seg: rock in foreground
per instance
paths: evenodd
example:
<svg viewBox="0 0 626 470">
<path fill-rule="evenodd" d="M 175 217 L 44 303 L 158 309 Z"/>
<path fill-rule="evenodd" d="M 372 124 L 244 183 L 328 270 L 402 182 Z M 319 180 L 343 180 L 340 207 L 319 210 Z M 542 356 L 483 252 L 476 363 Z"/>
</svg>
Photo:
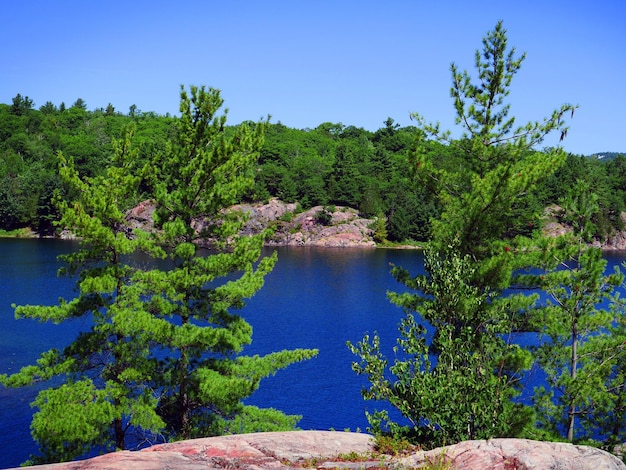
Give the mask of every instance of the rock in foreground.
<svg viewBox="0 0 626 470">
<path fill-rule="evenodd" d="M 370 468 L 418 468 L 428 465 L 444 464 L 440 468 L 478 470 L 490 469 L 513 470 L 535 469 L 602 470 L 625 470 L 626 466 L 613 455 L 597 449 L 569 444 L 542 442 L 517 439 L 495 439 L 487 441 L 469 441 L 447 447 L 426 452 L 416 451 L 407 456 L 395 457 L 377 455 L 374 451 L 372 437 L 366 434 L 326 431 L 298 431 L 249 434 L 198 439 L 159 445 L 136 452 L 126 451 L 108 454 L 87 460 L 33 467 L 39 470 L 117 470 L 128 469 L 143 470 L 262 469 L 317 468 L 347 468 L 351 469 Z"/>
<path fill-rule="evenodd" d="M 450 467 L 444 468 L 474 470 L 484 469 L 505 470 L 609 470 L 626 469 L 626 465 L 615 456 L 598 448 L 562 443 L 536 441 L 521 439 L 492 439 L 477 441 L 467 441 L 454 445 L 424 453 L 428 462 L 435 463 L 449 463 Z M 424 457 L 419 452 L 400 460 L 401 468 L 416 468 L 424 463 Z"/>
</svg>

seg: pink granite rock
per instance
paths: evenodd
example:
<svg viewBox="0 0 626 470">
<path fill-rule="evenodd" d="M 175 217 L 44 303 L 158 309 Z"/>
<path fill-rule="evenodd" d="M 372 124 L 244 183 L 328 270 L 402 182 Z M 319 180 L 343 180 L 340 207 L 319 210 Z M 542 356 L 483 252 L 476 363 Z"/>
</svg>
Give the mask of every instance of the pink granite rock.
<svg viewBox="0 0 626 470">
<path fill-rule="evenodd" d="M 161 470 L 187 470 L 228 468 L 249 469 L 276 469 L 302 465 L 310 460 L 321 461 L 336 458 L 339 454 L 352 452 L 360 454 L 366 454 L 372 451 L 372 437 L 366 434 L 325 431 L 300 431 L 296 432 L 275 432 L 213 437 L 156 445 L 140 451 L 124 451 L 107 454 L 90 459 L 65 463 L 36 466 L 32 470 Z"/>
<path fill-rule="evenodd" d="M 400 465 L 405 465 L 412 468 L 425 461 L 433 463 L 441 459 L 448 463 L 453 470 L 475 470 L 482 469 L 505 470 L 609 470 L 626 469 L 626 465 L 615 456 L 602 450 L 591 447 L 562 443 L 535 441 L 522 439 L 492 439 L 485 441 L 467 441 L 447 447 L 420 453 L 416 453 L 399 461 Z"/>
<path fill-rule="evenodd" d="M 604 451 L 588 447 L 561 443 L 542 442 L 519 439 L 496 439 L 485 441 L 467 441 L 455 445 L 429 451 L 416 451 L 407 456 L 400 457 L 382 456 L 374 452 L 372 437 L 366 434 L 326 431 L 297 431 L 250 434 L 205 438 L 158 445 L 139 451 L 125 451 L 108 454 L 86 460 L 34 467 L 33 470 L 135 470 L 266 469 L 315 468 L 373 469 L 378 468 L 419 468 L 429 464 L 445 463 L 449 469 L 466 470 L 552 470 L 626 470 L 626 466 L 616 457 Z"/>
<path fill-rule="evenodd" d="M 249 218 L 242 230 L 240 235 L 252 235 L 257 234 L 269 227 L 274 227 L 274 236 L 266 242 L 270 246 L 311 246 L 334 247 L 376 247 L 373 238 L 373 231 L 368 227 L 373 220 L 360 217 L 357 210 L 345 207 L 337 206 L 332 214 L 330 225 L 326 226 L 320 224 L 315 221 L 316 214 L 324 209 L 321 205 L 293 216 L 291 220 L 281 220 L 288 214 L 294 214 L 297 208 L 296 203 L 285 203 L 273 197 L 265 204 L 241 204 L 230 207 L 227 211 L 241 211 Z M 126 217 L 130 231 L 136 227 L 148 231 L 154 230 L 153 217 L 155 205 L 147 199 L 128 212 Z M 206 226 L 207 221 L 199 219 L 193 221 L 193 228 L 199 232 Z M 201 244 L 211 245 L 211 240 L 204 240 Z"/>
</svg>

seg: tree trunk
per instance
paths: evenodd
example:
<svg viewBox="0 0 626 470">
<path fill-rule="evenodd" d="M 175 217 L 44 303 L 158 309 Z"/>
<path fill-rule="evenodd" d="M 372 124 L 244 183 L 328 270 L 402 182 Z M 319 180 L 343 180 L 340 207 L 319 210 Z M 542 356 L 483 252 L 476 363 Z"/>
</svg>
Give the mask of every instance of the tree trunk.
<svg viewBox="0 0 626 470">
<path fill-rule="evenodd" d="M 577 362 L 578 358 L 577 345 L 578 347 L 577 338 L 577 325 L 574 323 L 572 331 L 572 340 L 571 363 L 571 374 L 572 380 L 575 380 L 577 375 Z M 568 413 L 568 420 L 567 441 L 572 442 L 574 438 L 574 430 L 576 411 L 576 407 L 574 401 L 574 397 L 570 397 L 570 405 Z"/>
<path fill-rule="evenodd" d="M 123 423 L 121 419 L 115 419 L 114 422 L 115 441 L 116 445 L 116 450 L 125 450 L 125 433 L 123 427 Z"/>
</svg>

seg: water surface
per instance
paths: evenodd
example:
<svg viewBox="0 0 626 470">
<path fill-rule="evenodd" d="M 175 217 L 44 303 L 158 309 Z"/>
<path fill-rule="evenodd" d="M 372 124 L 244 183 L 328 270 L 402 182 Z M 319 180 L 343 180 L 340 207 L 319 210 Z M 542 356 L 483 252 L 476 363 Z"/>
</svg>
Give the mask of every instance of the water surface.
<svg viewBox="0 0 626 470">
<path fill-rule="evenodd" d="M 284 349 L 319 348 L 319 357 L 293 365 L 262 381 L 260 388 L 246 402 L 262 407 L 273 407 L 290 414 L 303 415 L 298 427 L 304 429 L 367 430 L 365 411 L 380 408 L 381 404 L 366 402 L 361 398 L 361 389 L 366 383 L 365 378 L 355 376 L 350 365 L 355 359 L 346 346 L 346 341 L 358 342 L 367 333 L 379 332 L 383 352 L 391 359 L 402 311 L 387 300 L 386 292 L 404 290 L 390 275 L 390 264 L 399 264 L 414 274 L 423 271 L 423 259 L 420 252 L 412 250 L 302 248 L 286 247 L 277 249 L 279 261 L 266 279 L 265 285 L 240 313 L 253 327 L 253 342 L 243 354 L 265 354 Z M 63 347 L 76 337 L 79 330 L 88 328 L 88 321 L 79 319 L 58 325 L 42 324 L 32 320 L 14 320 L 12 304 L 56 305 L 59 297 L 74 298 L 74 285 L 71 279 L 57 277 L 56 272 L 61 265 L 56 256 L 76 249 L 76 243 L 64 241 L 0 239 L 0 373 L 11 373 L 35 361 L 41 352 L 53 347 Z M 0 444 L 5 450 L 0 457 L 0 468 L 17 466 L 36 450 L 29 428 L 33 410 L 29 407 L 40 387 L 35 386 L 18 389 L 0 388 Z M 625 254 L 606 254 L 610 268 L 626 259 Z M 537 372 L 531 372 L 525 380 L 529 385 L 537 381 Z M 527 401 L 532 393 L 530 385 L 523 396 Z"/>
<path fill-rule="evenodd" d="M 259 389 L 246 402 L 263 407 L 273 407 L 290 414 L 303 415 L 298 427 L 305 429 L 366 430 L 365 409 L 375 409 L 362 400 L 360 391 L 365 382 L 351 371 L 351 363 L 355 359 L 346 346 L 346 341 L 359 341 L 366 332 L 378 331 L 389 354 L 394 344 L 401 310 L 388 302 L 385 292 L 402 288 L 389 274 L 390 263 L 400 264 L 415 272 L 422 269 L 422 256 L 416 251 L 356 249 L 278 248 L 278 264 L 266 278 L 265 285 L 240 313 L 253 327 L 253 343 L 244 350 L 244 354 L 265 354 L 283 349 L 318 348 L 320 354 L 314 359 L 293 365 L 262 381 Z M 11 373 L 35 361 L 40 353 L 52 347 L 62 348 L 72 340 L 80 330 L 89 327 L 87 320 L 75 320 L 57 325 L 39 323 L 33 320 L 15 320 L 11 304 L 56 305 L 60 296 L 70 300 L 75 295 L 73 280 L 56 276 L 60 265 L 57 255 L 75 250 L 76 243 L 56 240 L 28 240 L 0 239 L 0 373 Z M 40 387 L 35 386 L 18 389 L 0 388 L 0 444 L 11 451 L 0 456 L 0 468 L 17 466 L 36 450 L 29 429 L 33 410 L 29 407 Z"/>
</svg>

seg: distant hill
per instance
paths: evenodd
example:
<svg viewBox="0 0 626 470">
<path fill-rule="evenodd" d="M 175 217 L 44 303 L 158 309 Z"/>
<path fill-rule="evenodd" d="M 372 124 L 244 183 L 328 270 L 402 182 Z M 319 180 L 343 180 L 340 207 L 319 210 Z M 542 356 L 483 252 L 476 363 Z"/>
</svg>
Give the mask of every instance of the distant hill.
<svg viewBox="0 0 626 470">
<path fill-rule="evenodd" d="M 620 155 L 625 156 L 626 156 L 626 152 L 599 152 L 593 154 L 588 157 L 590 158 L 594 158 L 600 160 L 612 160 L 618 156 Z"/>
</svg>

